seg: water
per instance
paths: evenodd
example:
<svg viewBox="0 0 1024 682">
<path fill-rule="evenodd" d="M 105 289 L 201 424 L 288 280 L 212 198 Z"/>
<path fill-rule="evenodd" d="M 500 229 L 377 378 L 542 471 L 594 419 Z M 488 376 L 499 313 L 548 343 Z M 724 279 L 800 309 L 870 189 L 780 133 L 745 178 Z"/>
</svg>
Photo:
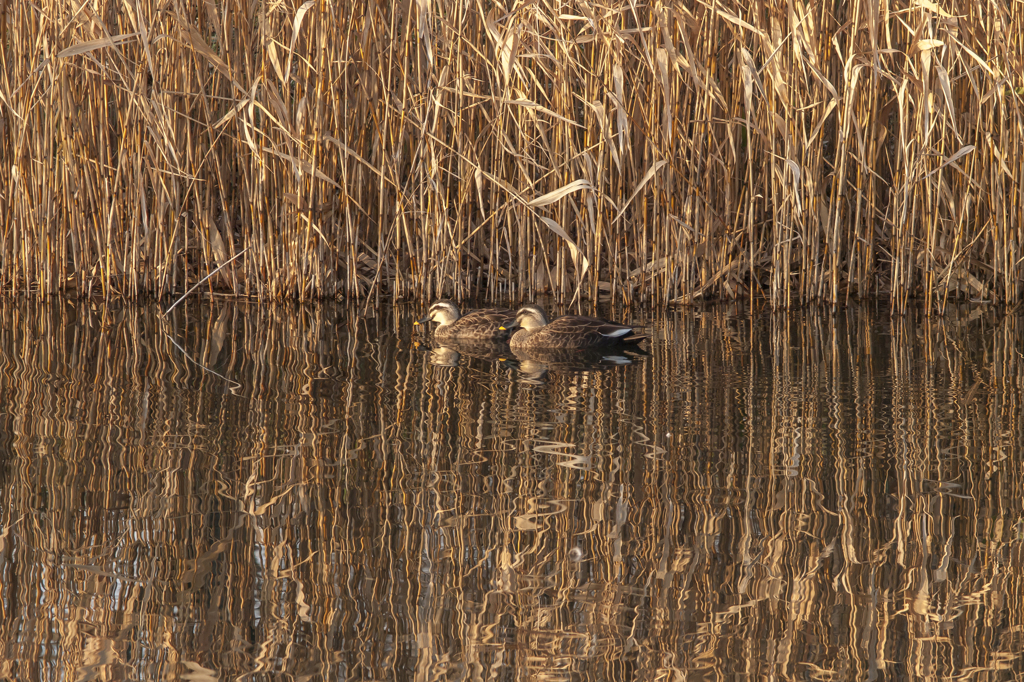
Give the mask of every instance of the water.
<svg viewBox="0 0 1024 682">
<path fill-rule="evenodd" d="M 1019 678 L 1024 672 L 1024 546 L 1021 317 L 993 309 L 963 309 L 940 321 L 915 314 L 896 319 L 869 307 L 772 315 L 728 306 L 650 314 L 650 355 L 601 360 L 580 357 L 519 364 L 507 353 L 436 351 L 415 343 L 418 306 L 367 315 L 341 306 L 275 307 L 227 302 L 189 303 L 165 319 L 156 308 L 0 301 L 0 679 L 662 680 L 781 677 L 806 679 Z"/>
</svg>

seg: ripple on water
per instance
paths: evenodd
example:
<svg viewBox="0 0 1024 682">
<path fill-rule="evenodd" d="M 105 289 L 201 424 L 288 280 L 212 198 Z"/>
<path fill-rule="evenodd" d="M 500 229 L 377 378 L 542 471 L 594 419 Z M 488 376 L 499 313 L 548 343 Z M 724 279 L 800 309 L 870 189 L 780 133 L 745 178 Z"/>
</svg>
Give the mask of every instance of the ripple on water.
<svg viewBox="0 0 1024 682">
<path fill-rule="evenodd" d="M 1021 670 L 1022 556 L 1021 325 L 1013 315 L 973 311 L 939 320 L 914 313 L 896 319 L 867 307 L 770 315 L 728 306 L 650 313 L 648 353 L 524 357 L 503 348 L 437 347 L 411 332 L 418 309 L 397 309 L 364 316 L 361 309 L 188 302 L 165 318 L 157 309 L 0 300 L 0 460 L 5 503 L 0 510 L 0 636 L 6 677 L 128 678 L 277 676 L 354 679 L 459 676 L 617 680 L 716 676 L 861 678 L 910 675 L 1008 675 Z"/>
</svg>

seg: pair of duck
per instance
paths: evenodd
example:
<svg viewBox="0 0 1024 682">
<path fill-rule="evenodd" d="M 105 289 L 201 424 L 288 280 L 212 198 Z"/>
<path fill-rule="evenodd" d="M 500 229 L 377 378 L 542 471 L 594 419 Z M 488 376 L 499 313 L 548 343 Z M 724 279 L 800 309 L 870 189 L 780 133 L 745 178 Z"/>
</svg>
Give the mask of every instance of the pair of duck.
<svg viewBox="0 0 1024 682">
<path fill-rule="evenodd" d="M 542 307 L 535 304 L 526 305 L 515 311 L 508 309 L 480 309 L 461 314 L 457 305 L 450 300 L 439 300 L 430 306 L 426 317 L 414 323 L 418 325 L 435 322 L 434 337 L 437 341 L 508 341 L 511 350 L 570 349 L 601 348 L 636 345 L 648 337 L 636 334 L 632 327 L 596 318 L 576 315 L 566 315 L 549 321 Z"/>
</svg>

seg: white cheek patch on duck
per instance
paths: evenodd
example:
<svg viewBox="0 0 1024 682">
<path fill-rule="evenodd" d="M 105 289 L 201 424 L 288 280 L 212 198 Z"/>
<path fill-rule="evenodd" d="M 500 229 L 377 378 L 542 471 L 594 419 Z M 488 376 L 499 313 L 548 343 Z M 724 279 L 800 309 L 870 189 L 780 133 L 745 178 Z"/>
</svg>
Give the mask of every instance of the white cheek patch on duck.
<svg viewBox="0 0 1024 682">
<path fill-rule="evenodd" d="M 456 317 L 455 312 L 448 306 L 435 304 L 430 310 L 430 320 L 444 324 L 451 322 L 451 318 Z"/>
</svg>

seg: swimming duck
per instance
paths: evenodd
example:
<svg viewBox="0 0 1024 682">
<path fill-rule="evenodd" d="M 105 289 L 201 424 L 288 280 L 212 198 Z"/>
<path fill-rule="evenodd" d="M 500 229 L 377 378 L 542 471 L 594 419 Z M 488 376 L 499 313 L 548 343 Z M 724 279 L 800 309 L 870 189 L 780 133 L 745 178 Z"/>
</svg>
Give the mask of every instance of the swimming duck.
<svg viewBox="0 0 1024 682">
<path fill-rule="evenodd" d="M 468 311 L 465 315 L 461 314 L 458 306 L 450 300 L 442 299 L 431 304 L 425 317 L 413 323 L 418 326 L 430 322 L 438 323 L 433 332 L 434 340 L 439 341 L 457 339 L 473 341 L 499 341 L 506 340 L 510 333 L 503 325 L 512 323 L 515 313 L 509 309 L 483 309 Z"/>
<path fill-rule="evenodd" d="M 566 315 L 548 322 L 544 310 L 536 304 L 530 304 L 520 308 L 516 313 L 515 320 L 509 325 L 505 325 L 504 329 L 511 331 L 515 330 L 509 342 L 511 349 L 573 349 L 596 348 L 638 344 L 648 337 L 636 334 L 631 327 L 597 318 L 574 315 Z"/>
</svg>

